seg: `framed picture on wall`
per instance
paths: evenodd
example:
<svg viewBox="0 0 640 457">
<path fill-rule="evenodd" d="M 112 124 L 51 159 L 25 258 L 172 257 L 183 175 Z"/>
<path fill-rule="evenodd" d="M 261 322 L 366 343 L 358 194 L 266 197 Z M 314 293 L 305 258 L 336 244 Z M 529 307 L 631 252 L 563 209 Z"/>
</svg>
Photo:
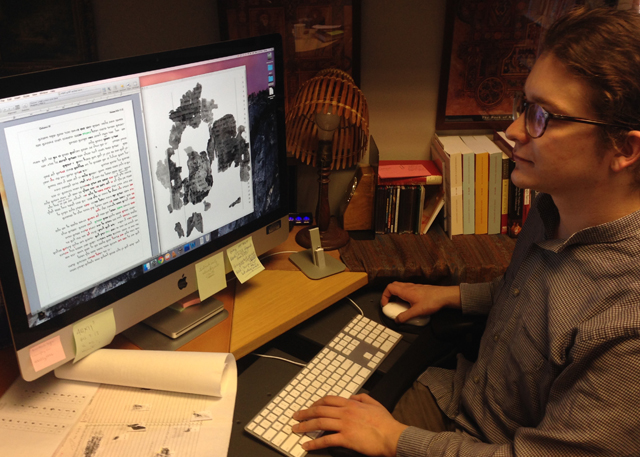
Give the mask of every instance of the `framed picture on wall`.
<svg viewBox="0 0 640 457">
<path fill-rule="evenodd" d="M 326 68 L 339 68 L 350 74 L 358 85 L 360 77 L 360 0 L 218 0 L 221 39 L 237 39 L 271 33 L 279 33 L 283 38 L 283 45 L 285 57 L 285 91 L 287 100 L 292 100 L 300 86 L 319 71 Z"/>
<path fill-rule="evenodd" d="M 18 2 L 10 0 L 0 0 L 0 76 L 4 76 L 72 65 L 90 61 L 97 59 L 97 52 L 93 12 L 90 0 L 62 0 L 53 2 L 49 0 L 32 0 L 28 2 Z"/>
<path fill-rule="evenodd" d="M 481 0 L 447 0 L 445 31 L 436 122 L 436 130 L 477 129 L 489 129 L 504 130 L 511 123 L 513 93 L 523 89 L 524 83 L 537 57 L 544 30 L 557 18 L 573 7 L 586 2 L 593 6 L 605 6 L 618 7 L 618 0 L 509 0 L 498 2 L 488 2 Z"/>
</svg>

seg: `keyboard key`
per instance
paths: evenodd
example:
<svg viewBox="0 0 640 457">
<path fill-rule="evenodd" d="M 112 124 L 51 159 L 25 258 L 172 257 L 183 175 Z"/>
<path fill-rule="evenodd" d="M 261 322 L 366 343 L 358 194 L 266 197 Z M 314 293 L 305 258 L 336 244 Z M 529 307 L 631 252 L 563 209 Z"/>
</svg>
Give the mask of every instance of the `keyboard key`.
<svg viewBox="0 0 640 457">
<path fill-rule="evenodd" d="M 304 455 L 306 451 L 299 445 L 297 445 L 291 450 L 291 454 L 295 457 L 300 457 Z"/>
<path fill-rule="evenodd" d="M 298 442 L 299 438 L 297 434 L 292 434 L 284 441 L 282 445 L 282 449 L 288 452 L 288 451 L 292 449 L 294 445 Z"/>
<path fill-rule="evenodd" d="M 288 436 L 289 435 L 283 432 L 279 432 L 272 441 L 276 446 L 280 446 L 286 439 Z"/>
<path fill-rule="evenodd" d="M 359 363 L 354 363 L 349 369 L 347 372 L 347 375 L 352 376 L 359 372 L 360 368 L 361 370 L 361 365 L 357 364 Z"/>
<path fill-rule="evenodd" d="M 271 428 L 265 432 L 263 436 L 264 439 L 268 440 L 272 440 L 276 434 L 276 430 L 272 428 Z"/>
</svg>

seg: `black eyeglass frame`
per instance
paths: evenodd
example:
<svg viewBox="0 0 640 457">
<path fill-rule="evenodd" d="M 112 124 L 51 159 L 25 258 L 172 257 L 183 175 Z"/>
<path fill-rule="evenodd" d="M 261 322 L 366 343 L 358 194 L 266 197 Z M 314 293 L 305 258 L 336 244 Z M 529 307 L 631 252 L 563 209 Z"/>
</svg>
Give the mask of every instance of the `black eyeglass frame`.
<svg viewBox="0 0 640 457">
<path fill-rule="evenodd" d="M 528 102 L 524 96 L 524 94 L 514 96 L 513 107 L 513 111 L 512 115 L 515 122 L 521 115 L 525 114 L 525 129 L 530 138 L 540 138 L 545 133 L 549 120 L 553 119 L 571 122 L 603 126 L 615 127 L 627 130 L 633 130 L 626 126 L 619 124 L 608 123 L 601 121 L 577 117 L 554 114 L 548 111 L 538 104 L 533 102 Z M 530 132 L 527 117 L 527 110 L 533 106 L 538 106 L 542 111 L 544 118 L 544 125 L 540 134 L 535 136 Z M 520 106 L 522 109 L 520 113 L 518 113 Z"/>
</svg>

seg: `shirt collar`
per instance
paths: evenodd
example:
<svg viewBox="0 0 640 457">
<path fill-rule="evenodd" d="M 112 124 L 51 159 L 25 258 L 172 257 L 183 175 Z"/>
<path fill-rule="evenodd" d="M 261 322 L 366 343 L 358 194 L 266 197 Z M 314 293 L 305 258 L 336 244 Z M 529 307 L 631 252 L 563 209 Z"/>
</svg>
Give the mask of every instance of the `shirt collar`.
<svg viewBox="0 0 640 457">
<path fill-rule="evenodd" d="M 568 239 L 554 239 L 553 237 L 560 222 L 560 218 L 558 210 L 551 196 L 547 194 L 541 194 L 538 200 L 537 209 L 544 227 L 544 235 L 538 244 L 542 247 L 556 252 L 560 252 L 567 247 L 576 244 L 583 244 L 606 243 L 616 242 L 640 234 L 640 210 L 636 211 L 616 220 L 583 229 L 573 234 Z"/>
</svg>

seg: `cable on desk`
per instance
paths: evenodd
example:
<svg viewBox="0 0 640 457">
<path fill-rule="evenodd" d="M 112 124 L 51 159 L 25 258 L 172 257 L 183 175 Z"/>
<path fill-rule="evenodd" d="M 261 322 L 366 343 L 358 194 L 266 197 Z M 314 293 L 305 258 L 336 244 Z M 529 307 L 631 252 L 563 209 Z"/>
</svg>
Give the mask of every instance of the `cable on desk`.
<svg viewBox="0 0 640 457">
<path fill-rule="evenodd" d="M 351 301 L 352 305 L 356 308 L 357 308 L 361 316 L 364 316 L 364 312 L 363 311 L 359 306 L 354 300 L 347 296 L 346 298 Z"/>
<path fill-rule="evenodd" d="M 305 363 L 298 362 L 281 357 L 277 356 L 268 355 L 264 354 L 252 353 L 252 355 L 259 357 L 275 359 L 287 362 L 296 365 L 304 367 L 306 367 Z"/>
<path fill-rule="evenodd" d="M 292 360 L 277 356 L 268 355 L 264 354 L 253 353 L 251 354 L 258 357 L 269 358 L 279 360 L 303 367 L 306 367 L 307 364 L 298 362 Z M 346 297 L 359 312 L 361 316 L 364 316 L 364 312 L 354 300 L 347 296 Z M 274 253 L 269 255 L 273 255 L 283 253 L 296 252 L 298 251 L 284 251 L 282 252 Z"/>
<path fill-rule="evenodd" d="M 264 255 L 260 257 L 259 256 L 260 260 L 263 260 L 271 256 L 282 254 L 290 254 L 295 253 L 300 251 L 278 251 L 280 252 L 276 252 L 269 254 Z"/>
</svg>

